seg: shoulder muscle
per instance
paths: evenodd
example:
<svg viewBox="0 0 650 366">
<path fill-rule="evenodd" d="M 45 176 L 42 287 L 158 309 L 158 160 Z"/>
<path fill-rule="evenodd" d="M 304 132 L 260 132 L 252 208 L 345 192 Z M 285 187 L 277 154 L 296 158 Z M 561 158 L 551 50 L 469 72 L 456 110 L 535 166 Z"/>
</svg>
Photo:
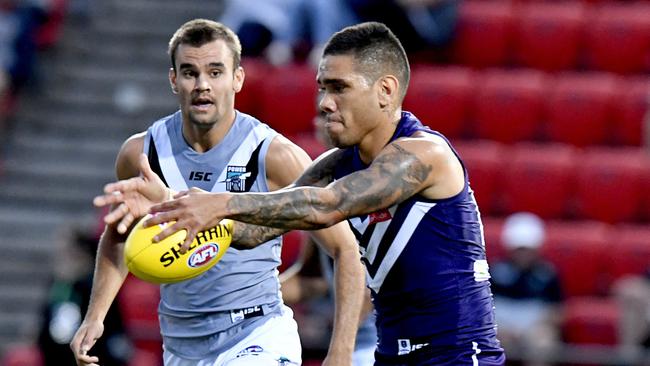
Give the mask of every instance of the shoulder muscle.
<svg viewBox="0 0 650 366">
<path fill-rule="evenodd" d="M 429 172 L 426 178 L 422 177 L 427 183 L 422 193 L 426 197 L 434 199 L 448 198 L 458 193 L 462 190 L 464 183 L 464 175 L 461 163 L 447 142 L 441 137 L 429 134 L 423 133 L 414 137 L 399 139 L 391 144 L 396 148 L 402 150 L 413 158 L 408 159 L 414 166 L 409 170 L 416 173 L 418 167 L 429 167 L 432 169 L 425 169 Z"/>
<path fill-rule="evenodd" d="M 140 174 L 139 167 L 139 156 L 142 154 L 144 146 L 144 140 L 146 133 L 142 132 L 131 136 L 123 143 L 118 154 L 115 165 L 116 173 L 117 178 L 121 180 L 138 176 Z"/>
<path fill-rule="evenodd" d="M 294 182 L 304 171 L 307 166 L 311 163 L 311 159 L 304 150 L 283 136 L 279 135 L 274 138 L 269 147 L 266 157 L 266 172 L 270 190 L 276 190 L 287 186 Z"/>
</svg>

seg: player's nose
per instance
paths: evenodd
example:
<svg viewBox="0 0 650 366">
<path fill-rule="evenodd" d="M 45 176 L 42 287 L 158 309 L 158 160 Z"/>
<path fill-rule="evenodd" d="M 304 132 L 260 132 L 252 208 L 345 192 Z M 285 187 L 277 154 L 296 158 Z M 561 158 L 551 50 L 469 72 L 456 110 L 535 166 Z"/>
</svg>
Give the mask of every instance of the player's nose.
<svg viewBox="0 0 650 366">
<path fill-rule="evenodd" d="M 336 105 L 333 99 L 328 93 L 324 93 L 318 102 L 318 106 L 320 110 L 326 113 L 331 113 L 335 111 L 336 107 Z"/>
<path fill-rule="evenodd" d="M 211 87 L 208 80 L 207 76 L 201 74 L 196 78 L 196 82 L 195 89 L 199 92 L 210 91 Z"/>
</svg>

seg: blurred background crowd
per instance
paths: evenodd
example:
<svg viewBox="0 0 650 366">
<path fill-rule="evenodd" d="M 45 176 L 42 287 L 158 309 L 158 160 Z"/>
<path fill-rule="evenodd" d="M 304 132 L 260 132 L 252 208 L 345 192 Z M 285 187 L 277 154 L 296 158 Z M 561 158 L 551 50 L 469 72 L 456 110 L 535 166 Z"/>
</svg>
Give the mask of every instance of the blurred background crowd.
<svg viewBox="0 0 650 366">
<path fill-rule="evenodd" d="M 68 343 L 82 318 L 87 304 L 101 213 L 92 208 L 91 199 L 113 176 L 113 160 L 122 140 L 175 109 L 167 78 L 166 42 L 178 25 L 196 16 L 218 20 L 233 28 L 242 39 L 246 82 L 236 101 L 237 108 L 261 119 L 303 147 L 315 158 L 327 144 L 317 132 L 315 68 L 323 44 L 335 30 L 360 21 L 384 21 L 402 40 L 411 60 L 412 78 L 404 106 L 427 124 L 448 136 L 463 158 L 482 213 L 500 337 L 512 365 L 650 365 L 650 13 L 650 1 L 598 0 L 195 0 L 1 0 L 0 5 L 0 295 L 0 366 L 72 364 Z M 284 298 L 294 309 L 302 337 L 305 365 L 317 365 L 328 345 L 332 303 L 325 268 L 302 232 L 288 233 L 283 248 Z M 159 366 L 161 353 L 156 310 L 159 288 L 129 277 L 113 307 L 102 342 L 96 346 L 105 365 Z"/>
</svg>

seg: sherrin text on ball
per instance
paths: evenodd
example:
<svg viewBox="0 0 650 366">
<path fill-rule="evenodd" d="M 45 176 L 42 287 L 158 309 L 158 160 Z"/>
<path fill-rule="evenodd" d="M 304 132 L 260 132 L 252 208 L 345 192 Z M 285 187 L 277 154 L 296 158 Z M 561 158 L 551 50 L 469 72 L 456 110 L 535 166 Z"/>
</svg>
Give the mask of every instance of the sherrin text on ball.
<svg viewBox="0 0 650 366">
<path fill-rule="evenodd" d="M 231 220 L 225 219 L 212 228 L 199 232 L 186 253 L 181 253 L 180 248 L 186 236 L 186 230 L 179 231 L 157 243 L 153 243 L 153 238 L 169 224 L 156 225 L 144 228 L 143 224 L 151 215 L 147 215 L 138 222 L 129 234 L 125 243 L 124 258 L 129 271 L 139 278 L 154 283 L 175 283 L 195 277 L 205 272 L 217 263 L 225 253 L 231 243 L 233 224 Z"/>
</svg>

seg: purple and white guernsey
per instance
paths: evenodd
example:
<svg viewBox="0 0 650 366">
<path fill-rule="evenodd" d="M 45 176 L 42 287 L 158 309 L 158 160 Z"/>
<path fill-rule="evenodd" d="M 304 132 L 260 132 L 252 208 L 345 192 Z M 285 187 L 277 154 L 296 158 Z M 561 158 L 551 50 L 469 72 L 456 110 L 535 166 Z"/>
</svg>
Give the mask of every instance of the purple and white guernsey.
<svg viewBox="0 0 650 366">
<path fill-rule="evenodd" d="M 496 336 L 496 326 L 480 214 L 463 164 L 465 183 L 462 191 L 451 198 L 433 200 L 417 195 L 385 210 L 349 219 L 349 223 L 359 242 L 362 258 L 367 270 L 367 281 L 372 293 L 373 301 L 377 314 L 377 324 L 379 339 L 376 355 L 377 365 L 389 364 L 482 365 L 502 365 L 506 360 Z M 391 141 L 422 131 L 440 136 L 449 144 L 445 137 L 425 126 L 409 112 L 404 112 Z M 336 179 L 368 167 L 360 159 L 358 146 L 347 149 L 335 173 Z"/>
</svg>

